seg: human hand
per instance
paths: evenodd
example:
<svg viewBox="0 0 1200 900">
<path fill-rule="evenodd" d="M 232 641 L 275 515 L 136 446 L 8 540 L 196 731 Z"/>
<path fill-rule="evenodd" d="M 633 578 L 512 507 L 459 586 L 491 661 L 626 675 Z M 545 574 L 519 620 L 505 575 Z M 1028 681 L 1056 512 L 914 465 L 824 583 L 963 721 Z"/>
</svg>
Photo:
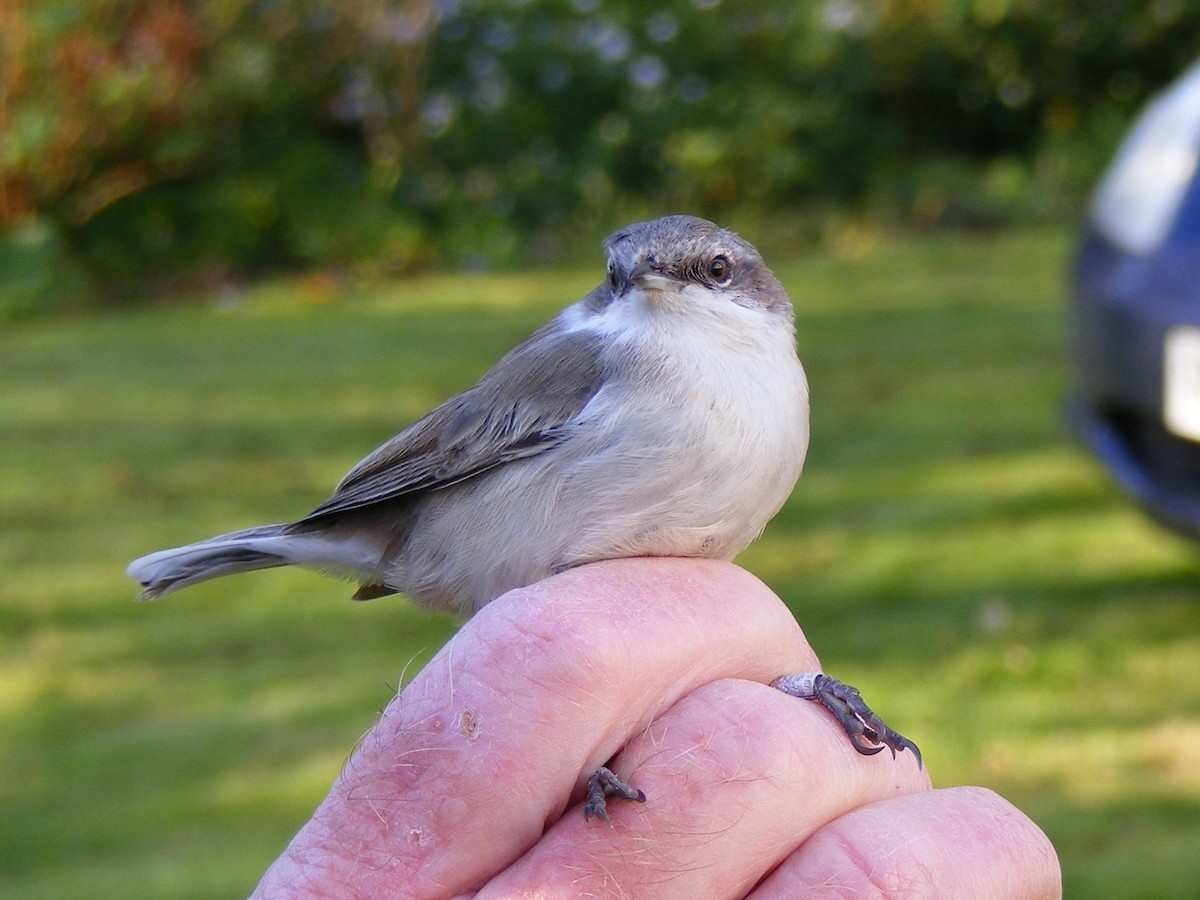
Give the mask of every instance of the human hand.
<svg viewBox="0 0 1200 900">
<path fill-rule="evenodd" d="M 494 600 L 462 628 L 392 703 L 362 741 L 321 806 L 263 878 L 255 897 L 425 897 L 602 896 L 707 898 L 825 896 L 1058 897 L 1062 891 L 1054 849 L 1037 826 L 999 796 L 977 787 L 935 791 L 911 755 L 861 757 L 826 710 L 765 686 L 782 673 L 820 670 L 815 656 L 787 608 L 757 580 L 732 564 L 704 560 L 632 559 L 584 566 Z M 582 816 L 583 787 L 587 777 L 621 748 L 611 767 L 646 794 L 648 803 L 610 802 L 612 829 Z"/>
</svg>

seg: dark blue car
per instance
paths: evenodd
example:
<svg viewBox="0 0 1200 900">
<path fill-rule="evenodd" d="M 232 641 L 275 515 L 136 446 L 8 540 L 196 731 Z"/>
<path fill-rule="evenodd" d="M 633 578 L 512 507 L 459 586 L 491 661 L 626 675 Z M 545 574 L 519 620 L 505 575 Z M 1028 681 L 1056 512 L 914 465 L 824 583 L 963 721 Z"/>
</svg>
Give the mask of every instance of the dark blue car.
<svg viewBox="0 0 1200 900">
<path fill-rule="evenodd" d="M 1200 167 L 1200 67 L 1198 63 L 1148 104 L 1134 124 L 1093 197 L 1073 275 L 1070 329 L 1074 382 L 1069 415 L 1073 428 L 1104 464 L 1118 484 L 1162 524 L 1200 539 Z"/>
</svg>

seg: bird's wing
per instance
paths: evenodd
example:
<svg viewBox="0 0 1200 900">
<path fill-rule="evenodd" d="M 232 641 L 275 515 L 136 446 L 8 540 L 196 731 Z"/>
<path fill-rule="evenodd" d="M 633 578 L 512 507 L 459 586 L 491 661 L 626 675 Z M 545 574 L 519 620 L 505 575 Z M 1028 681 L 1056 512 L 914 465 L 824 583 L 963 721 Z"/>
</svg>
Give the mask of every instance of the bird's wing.
<svg viewBox="0 0 1200 900">
<path fill-rule="evenodd" d="M 594 333 L 565 331 L 557 318 L 501 359 L 475 386 L 449 400 L 372 452 L 344 477 L 331 497 L 297 524 L 365 507 L 416 492 L 452 485 L 509 462 L 545 452 L 567 439 L 571 423 L 602 386 L 599 339 Z"/>
</svg>

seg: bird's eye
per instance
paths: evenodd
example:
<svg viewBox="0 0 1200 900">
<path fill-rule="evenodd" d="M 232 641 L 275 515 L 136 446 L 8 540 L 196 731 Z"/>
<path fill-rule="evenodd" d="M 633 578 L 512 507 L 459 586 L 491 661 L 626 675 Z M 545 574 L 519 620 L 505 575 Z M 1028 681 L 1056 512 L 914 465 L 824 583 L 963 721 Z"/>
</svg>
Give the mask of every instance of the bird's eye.
<svg viewBox="0 0 1200 900">
<path fill-rule="evenodd" d="M 608 281 L 611 288 L 615 290 L 618 286 L 618 276 L 616 268 L 614 264 L 610 262 L 608 266 L 607 275 L 608 273 Z"/>
<path fill-rule="evenodd" d="M 731 278 L 732 272 L 732 264 L 726 255 L 717 255 L 710 262 L 708 266 L 708 274 L 717 284 L 727 284 Z"/>
</svg>

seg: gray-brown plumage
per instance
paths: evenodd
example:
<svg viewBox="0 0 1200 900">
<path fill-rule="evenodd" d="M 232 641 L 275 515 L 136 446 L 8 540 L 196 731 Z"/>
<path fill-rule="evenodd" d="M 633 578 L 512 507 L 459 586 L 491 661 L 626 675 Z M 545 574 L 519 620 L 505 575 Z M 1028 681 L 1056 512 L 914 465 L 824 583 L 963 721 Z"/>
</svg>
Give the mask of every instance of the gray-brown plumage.
<svg viewBox="0 0 1200 900">
<path fill-rule="evenodd" d="M 686 216 L 672 216 L 623 228 L 606 239 L 607 279 L 501 359 L 477 384 L 452 398 L 368 455 L 345 476 L 329 498 L 296 522 L 248 529 L 138 559 L 128 567 L 146 599 L 160 597 L 182 587 L 229 573 L 295 563 L 356 579 L 361 600 L 401 591 L 417 602 L 469 614 L 505 591 L 586 562 L 622 556 L 667 555 L 731 558 L 753 540 L 789 494 L 799 474 L 807 446 L 807 385 L 795 352 L 791 300 L 750 244 L 709 222 Z"/>
</svg>

